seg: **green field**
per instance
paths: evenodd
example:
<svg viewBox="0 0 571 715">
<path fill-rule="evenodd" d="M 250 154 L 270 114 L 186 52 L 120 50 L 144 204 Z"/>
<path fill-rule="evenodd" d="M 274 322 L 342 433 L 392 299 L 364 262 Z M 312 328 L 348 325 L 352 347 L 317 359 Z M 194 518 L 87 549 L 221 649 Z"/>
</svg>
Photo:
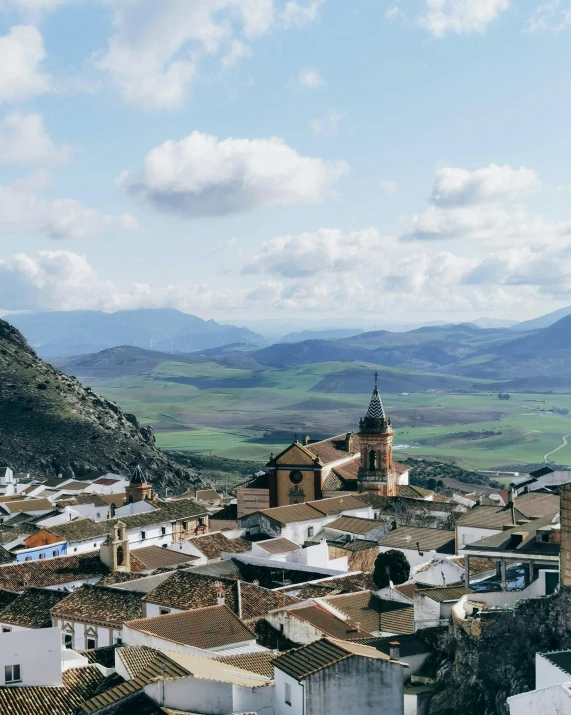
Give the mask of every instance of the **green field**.
<svg viewBox="0 0 571 715">
<path fill-rule="evenodd" d="M 194 365 L 167 361 L 145 375 L 95 381 L 91 383 L 94 389 L 136 415 L 141 422 L 153 424 L 160 448 L 248 460 L 266 460 L 292 440 L 294 435 L 308 434 L 315 439 L 357 429 L 359 417 L 365 413 L 369 397 L 366 393 L 342 392 L 356 370 L 372 375 L 371 366 L 357 363 L 326 363 L 281 369 L 252 370 L 228 367 L 212 361 Z M 393 421 L 397 457 L 425 457 L 454 463 L 469 469 L 542 462 L 546 454 L 563 445 L 562 437 L 571 434 L 571 415 L 551 413 L 555 409 L 571 409 L 571 396 L 562 394 L 532 394 L 512 393 L 510 400 L 498 400 L 496 391 L 479 391 L 478 380 L 452 377 L 450 391 L 420 391 L 407 394 L 384 394 L 384 404 Z M 559 464 L 571 464 L 571 443 L 552 454 L 551 459 Z M 400 371 L 380 369 L 380 388 Z M 430 379 L 429 373 L 417 373 L 424 379 Z M 333 386 L 329 392 L 323 389 L 324 384 Z"/>
</svg>

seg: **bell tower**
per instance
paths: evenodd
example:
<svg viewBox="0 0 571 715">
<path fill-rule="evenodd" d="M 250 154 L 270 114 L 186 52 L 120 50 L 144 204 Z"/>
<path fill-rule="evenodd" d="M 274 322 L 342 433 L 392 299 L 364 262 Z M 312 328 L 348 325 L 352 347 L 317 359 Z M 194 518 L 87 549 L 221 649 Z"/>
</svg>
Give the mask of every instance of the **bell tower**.
<svg viewBox="0 0 571 715">
<path fill-rule="evenodd" d="M 378 389 L 378 373 L 375 371 L 375 384 L 369 407 L 366 416 L 360 420 L 360 426 L 359 433 L 361 449 L 361 464 L 358 475 L 358 484 L 359 492 L 367 492 L 374 493 L 384 496 L 397 496 L 397 480 L 392 457 L 392 451 L 393 431 L 390 418 L 386 416 Z"/>
<path fill-rule="evenodd" d="M 131 477 L 130 484 L 125 488 L 126 498 L 126 504 L 142 501 L 152 501 L 154 496 L 152 486 L 147 482 L 144 474 L 140 466 L 137 465 Z"/>
<path fill-rule="evenodd" d="M 100 546 L 100 557 L 103 563 L 114 571 L 130 572 L 130 551 L 125 522 L 119 521 L 113 525 L 112 532 Z"/>
</svg>

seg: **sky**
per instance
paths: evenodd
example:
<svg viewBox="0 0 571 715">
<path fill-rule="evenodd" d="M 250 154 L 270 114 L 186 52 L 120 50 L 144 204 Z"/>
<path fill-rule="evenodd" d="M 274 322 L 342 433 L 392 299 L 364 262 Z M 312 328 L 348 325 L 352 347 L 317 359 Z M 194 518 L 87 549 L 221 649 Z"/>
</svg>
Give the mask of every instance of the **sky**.
<svg viewBox="0 0 571 715">
<path fill-rule="evenodd" d="M 266 0 L 0 0 L 0 312 L 91 309 L 104 310 L 169 307 L 233 323 L 269 319 L 347 327 L 408 321 L 458 321 L 486 317 L 522 320 L 571 304 L 571 0 Z"/>
</svg>

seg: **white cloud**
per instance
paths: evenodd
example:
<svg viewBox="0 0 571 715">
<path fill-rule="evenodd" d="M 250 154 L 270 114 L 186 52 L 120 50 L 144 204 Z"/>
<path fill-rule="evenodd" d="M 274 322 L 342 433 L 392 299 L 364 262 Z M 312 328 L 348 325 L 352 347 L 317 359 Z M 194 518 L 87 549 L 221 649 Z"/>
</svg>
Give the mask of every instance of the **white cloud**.
<svg viewBox="0 0 571 715">
<path fill-rule="evenodd" d="M 291 28 L 302 27 L 312 23 L 317 19 L 319 10 L 325 0 L 310 0 L 306 3 L 301 3 L 296 0 L 288 0 L 280 16 L 280 24 L 287 29 Z"/>
<path fill-rule="evenodd" d="M 433 205 L 418 215 L 412 217 L 409 227 L 402 237 L 406 240 L 429 240 L 452 239 L 493 243 L 497 246 L 523 245 L 527 242 L 542 243 L 567 240 L 571 230 L 571 222 L 555 222 L 530 213 L 525 207 L 507 205 L 508 201 L 521 198 L 539 189 L 541 185 L 535 171 L 524 167 L 518 169 L 492 164 L 472 172 L 457 168 L 442 168 L 437 172 L 431 198 Z"/>
<path fill-rule="evenodd" d="M 311 89 L 313 89 L 321 86 L 325 83 L 319 71 L 315 69 L 311 68 L 305 68 L 299 73 L 298 78 L 298 83 L 302 86 Z"/>
<path fill-rule="evenodd" d="M 509 0 L 426 0 L 426 13 L 420 17 L 421 24 L 434 36 L 440 38 L 451 32 L 458 34 L 484 33 L 490 23 L 509 7 Z"/>
<path fill-rule="evenodd" d="M 310 123 L 310 128 L 315 135 L 332 135 L 336 133 L 341 122 L 348 113 L 345 111 L 334 109 L 330 109 L 324 114 L 314 119 Z"/>
<path fill-rule="evenodd" d="M 118 179 L 118 184 L 123 186 L 133 195 L 144 199 L 157 209 L 190 217 L 227 214 L 245 211 L 267 205 L 285 205 L 297 203 L 313 203 L 321 200 L 330 192 L 337 181 L 349 169 L 344 162 L 327 162 L 321 159 L 301 156 L 281 139 L 240 139 L 230 138 L 220 141 L 214 137 L 196 131 L 180 141 L 168 141 L 147 153 L 141 173 L 137 177 L 124 172 Z"/>
<path fill-rule="evenodd" d="M 229 49 L 221 58 L 221 67 L 224 69 L 228 69 L 232 67 L 241 60 L 252 56 L 251 48 L 245 43 L 240 40 L 233 40 Z"/>
<path fill-rule="evenodd" d="M 43 124 L 42 115 L 35 113 L 27 113 L 15 112 L 8 115 L 0 124 L 0 163 L 23 165 L 43 165 L 64 163 L 69 160 L 71 151 L 69 146 L 63 145 L 57 146 L 50 137 Z"/>
<path fill-rule="evenodd" d="M 442 206 L 464 206 L 485 203 L 492 203 L 529 194 L 539 190 L 540 183 L 535 171 L 525 167 L 514 169 L 508 165 L 499 166 L 494 164 L 490 165 L 473 171 L 469 171 L 459 168 L 443 168 L 438 170 L 432 193 L 432 199 L 435 204 Z"/>
<path fill-rule="evenodd" d="M 571 26 L 571 2 L 568 0 L 551 0 L 548 2 L 540 4 L 528 21 L 527 29 L 531 32 L 545 31 L 558 32 L 563 30 Z"/>
<path fill-rule="evenodd" d="M 113 12 L 115 34 L 110 38 L 107 52 L 99 59 L 98 66 L 107 73 L 119 88 L 127 102 L 150 109 L 170 109 L 178 107 L 185 101 L 189 88 L 198 75 L 201 60 L 207 56 L 219 57 L 223 67 L 229 67 L 239 59 L 247 56 L 250 50 L 240 37 L 242 33 L 248 40 L 261 36 L 276 27 L 298 27 L 314 20 L 321 2 L 310 1 L 306 4 L 288 2 L 281 10 L 273 5 L 275 0 L 148 0 L 104 0 Z"/>
<path fill-rule="evenodd" d="M 388 195 L 392 195 L 396 193 L 398 189 L 398 185 L 395 181 L 387 180 L 382 180 L 380 183 L 380 188 Z"/>
<path fill-rule="evenodd" d="M 51 86 L 50 78 L 43 70 L 42 63 L 46 56 L 42 37 L 39 31 L 33 26 L 20 25 L 12 27 L 7 35 L 0 36 L 0 102 L 13 102 L 22 101 L 49 91 Z"/>
<path fill-rule="evenodd" d="M 404 14 L 401 8 L 397 5 L 392 5 L 387 8 L 384 14 L 385 19 L 389 21 L 393 21 L 399 18 L 403 18 Z"/>
<path fill-rule="evenodd" d="M 0 231 L 38 231 L 46 234 L 51 238 L 61 238 L 80 239 L 98 235 L 113 228 L 125 230 L 133 229 L 137 222 L 129 215 L 114 216 L 102 214 L 97 210 L 85 207 L 77 201 L 70 199 L 47 200 L 38 196 L 37 192 L 46 187 L 49 182 L 45 172 L 39 172 L 24 180 L 0 187 Z"/>
</svg>

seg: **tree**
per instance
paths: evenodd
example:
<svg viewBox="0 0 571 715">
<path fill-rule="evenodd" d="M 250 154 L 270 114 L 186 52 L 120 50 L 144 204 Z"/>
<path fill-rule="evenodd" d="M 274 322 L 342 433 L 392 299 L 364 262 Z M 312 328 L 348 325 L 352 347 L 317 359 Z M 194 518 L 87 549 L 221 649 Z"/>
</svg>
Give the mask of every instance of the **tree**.
<svg viewBox="0 0 571 715">
<path fill-rule="evenodd" d="M 427 488 L 433 491 L 436 489 L 437 484 L 436 479 L 431 477 L 430 479 L 429 477 L 426 483 L 427 485 Z"/>
<path fill-rule="evenodd" d="M 373 574 L 373 581 L 379 589 L 384 588 L 390 585 L 390 581 L 396 585 L 406 582 L 410 576 L 410 565 L 406 557 L 402 551 L 393 549 L 388 551 L 379 553 L 375 562 Z"/>
<path fill-rule="evenodd" d="M 444 487 L 445 486 L 443 481 L 442 480 L 438 480 L 436 484 L 436 488 L 439 489 L 443 489 Z"/>
</svg>

